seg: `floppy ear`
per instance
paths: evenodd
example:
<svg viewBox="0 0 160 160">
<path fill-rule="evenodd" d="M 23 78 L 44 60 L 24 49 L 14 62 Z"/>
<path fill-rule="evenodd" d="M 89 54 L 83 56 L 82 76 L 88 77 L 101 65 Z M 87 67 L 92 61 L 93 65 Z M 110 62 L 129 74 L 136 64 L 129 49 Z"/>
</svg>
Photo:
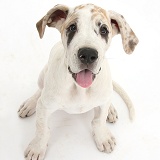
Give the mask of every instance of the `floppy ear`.
<svg viewBox="0 0 160 160">
<path fill-rule="evenodd" d="M 138 39 L 135 34 L 125 20 L 123 16 L 113 11 L 109 11 L 109 15 L 111 20 L 112 30 L 112 32 L 113 36 L 120 33 L 121 35 L 124 50 L 127 54 L 131 54 L 134 51 L 135 47 L 138 43 L 139 42 Z"/>
<path fill-rule="evenodd" d="M 49 27 L 54 27 L 58 29 L 60 32 L 60 29 L 68 14 L 69 8 L 67 6 L 63 5 L 56 5 L 55 7 L 48 11 L 48 12 L 41 20 L 37 22 L 36 26 L 40 37 L 41 38 L 43 37 L 46 25 Z"/>
</svg>

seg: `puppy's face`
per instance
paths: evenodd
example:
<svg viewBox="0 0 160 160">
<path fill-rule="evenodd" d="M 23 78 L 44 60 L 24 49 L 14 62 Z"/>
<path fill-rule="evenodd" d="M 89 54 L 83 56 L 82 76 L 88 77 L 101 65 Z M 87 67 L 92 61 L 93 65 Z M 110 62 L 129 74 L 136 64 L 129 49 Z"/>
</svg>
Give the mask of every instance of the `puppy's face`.
<svg viewBox="0 0 160 160">
<path fill-rule="evenodd" d="M 131 53 L 134 49 L 138 41 L 138 40 L 134 33 L 125 20 L 124 17 L 117 13 L 112 11 L 107 12 L 103 9 L 92 4 L 84 4 L 86 5 L 81 5 L 74 8 L 69 8 L 63 5 L 58 5 L 53 8 L 37 23 L 37 28 L 40 36 L 42 39 L 46 25 L 50 27 L 55 27 L 60 31 L 63 45 L 65 50 L 65 54 L 68 71 L 71 75 L 73 77 L 73 81 L 77 83 L 80 86 L 84 88 L 88 88 L 93 82 L 98 75 L 101 70 L 102 66 L 102 62 L 105 58 L 105 54 L 111 42 L 112 37 L 120 32 L 122 38 L 123 46 L 126 53 Z"/>
<path fill-rule="evenodd" d="M 89 4 L 90 5 L 85 5 L 79 6 L 71 10 L 70 11 L 61 29 L 62 39 L 63 44 L 65 48 L 66 53 L 66 58 L 69 72 L 71 73 L 74 80 L 81 86 L 85 88 L 89 87 L 92 83 L 101 69 L 101 64 L 105 57 L 105 53 L 110 44 L 112 36 L 112 29 L 109 18 L 105 11 L 102 9 L 93 5 Z"/>
</svg>

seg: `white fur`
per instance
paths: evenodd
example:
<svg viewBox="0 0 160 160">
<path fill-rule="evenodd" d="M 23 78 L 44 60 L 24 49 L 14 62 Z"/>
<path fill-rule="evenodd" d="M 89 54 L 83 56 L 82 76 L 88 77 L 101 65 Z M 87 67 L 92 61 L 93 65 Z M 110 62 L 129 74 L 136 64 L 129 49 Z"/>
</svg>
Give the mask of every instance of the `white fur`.
<svg viewBox="0 0 160 160">
<path fill-rule="evenodd" d="M 111 103 L 111 99 L 113 91 L 113 86 L 114 84 L 114 89 L 120 93 L 122 97 L 125 101 L 127 105 L 130 105 L 129 109 L 133 110 L 132 104 L 125 92 L 120 92 L 121 88 L 114 82 L 112 86 L 112 81 L 110 72 L 108 64 L 105 58 L 105 53 L 110 44 L 112 36 L 112 30 L 110 21 L 106 21 L 106 19 L 102 19 L 103 23 L 107 24 L 109 28 L 108 43 L 106 43 L 104 39 L 102 39 L 100 35 L 95 34 L 94 29 L 98 32 L 98 29 L 95 24 L 101 17 L 97 16 L 95 19 L 91 20 L 92 13 L 90 12 L 95 6 L 90 4 L 83 9 L 75 10 L 69 10 L 69 15 L 76 13 L 79 19 L 78 25 L 80 26 L 78 32 L 74 38 L 71 42 L 69 46 L 67 46 L 67 38 L 65 33 L 61 32 L 62 36 L 62 42 L 57 43 L 53 48 L 50 55 L 49 60 L 47 64 L 44 68 L 40 74 L 38 82 L 39 88 L 33 96 L 23 103 L 19 110 L 19 116 L 24 117 L 32 115 L 36 111 L 36 135 L 29 145 L 25 152 L 26 160 L 41 160 L 44 158 L 47 147 L 48 140 L 50 135 L 48 125 L 48 120 L 50 115 L 57 110 L 63 110 L 69 113 L 73 114 L 77 114 L 86 112 L 92 109 L 96 110 L 94 118 L 92 122 L 93 130 L 93 136 L 98 149 L 101 151 L 109 153 L 112 152 L 115 146 L 115 139 L 107 128 L 106 125 L 106 118 L 110 122 L 115 122 L 117 118 L 117 114 Z M 68 70 L 68 66 L 71 68 L 72 72 L 76 73 L 82 70 L 81 65 L 77 57 L 78 48 L 87 47 L 95 48 L 98 51 L 99 57 L 97 61 L 91 68 L 94 74 L 97 74 L 95 79 L 92 84 L 89 88 L 83 88 L 78 85 L 72 77 Z M 63 20 L 63 25 L 67 24 L 68 17 L 66 20 L 62 19 L 55 24 L 55 27 L 60 30 L 62 30 L 60 26 Z M 45 26 L 42 26 L 42 31 L 40 28 L 40 35 L 42 38 L 44 32 Z M 47 19 L 46 17 L 41 20 L 40 24 L 46 24 Z M 55 11 L 57 6 L 51 10 Z M 60 9 L 64 8 L 60 4 Z M 49 23 L 52 21 L 48 18 Z M 65 10 L 68 7 L 64 6 Z M 48 16 L 51 11 L 46 15 Z M 99 73 L 100 67 L 101 69 Z"/>
</svg>

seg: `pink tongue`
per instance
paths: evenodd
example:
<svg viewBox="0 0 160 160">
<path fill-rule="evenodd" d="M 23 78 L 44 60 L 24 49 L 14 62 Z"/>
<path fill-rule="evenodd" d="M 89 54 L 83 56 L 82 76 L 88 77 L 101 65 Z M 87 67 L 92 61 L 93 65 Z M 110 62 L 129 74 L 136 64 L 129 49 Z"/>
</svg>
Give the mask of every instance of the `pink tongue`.
<svg viewBox="0 0 160 160">
<path fill-rule="evenodd" d="M 92 83 L 93 79 L 92 75 L 93 76 L 91 71 L 87 70 L 84 70 L 82 71 L 78 73 L 77 72 L 76 81 L 81 87 L 86 88 L 88 88 Z"/>
</svg>

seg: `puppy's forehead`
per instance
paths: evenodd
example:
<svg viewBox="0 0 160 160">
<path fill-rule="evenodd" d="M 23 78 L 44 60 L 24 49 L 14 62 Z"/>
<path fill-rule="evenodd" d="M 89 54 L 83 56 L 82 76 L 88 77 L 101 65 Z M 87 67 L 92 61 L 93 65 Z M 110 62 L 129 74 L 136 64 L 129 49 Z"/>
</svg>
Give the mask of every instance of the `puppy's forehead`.
<svg viewBox="0 0 160 160">
<path fill-rule="evenodd" d="M 80 5 L 74 8 L 70 8 L 69 13 L 66 20 L 63 24 L 61 28 L 61 33 L 64 33 L 65 29 L 69 27 L 72 24 L 76 22 L 80 21 L 81 24 L 83 24 L 87 25 L 88 23 L 93 24 L 90 22 L 93 22 L 97 24 L 100 22 L 100 24 L 103 23 L 107 24 L 108 27 L 111 28 L 110 21 L 110 19 L 106 11 L 100 7 L 97 6 L 93 4 L 82 4 L 84 5 Z"/>
<path fill-rule="evenodd" d="M 96 17 L 100 17 L 103 21 L 108 21 L 109 18 L 105 10 L 100 7 L 97 6 L 93 4 L 82 4 L 84 5 L 80 5 L 76 7 L 71 11 L 71 15 L 75 15 L 73 14 L 77 15 L 77 18 L 84 17 L 89 17 L 92 19 L 90 20 L 94 20 Z"/>
</svg>

